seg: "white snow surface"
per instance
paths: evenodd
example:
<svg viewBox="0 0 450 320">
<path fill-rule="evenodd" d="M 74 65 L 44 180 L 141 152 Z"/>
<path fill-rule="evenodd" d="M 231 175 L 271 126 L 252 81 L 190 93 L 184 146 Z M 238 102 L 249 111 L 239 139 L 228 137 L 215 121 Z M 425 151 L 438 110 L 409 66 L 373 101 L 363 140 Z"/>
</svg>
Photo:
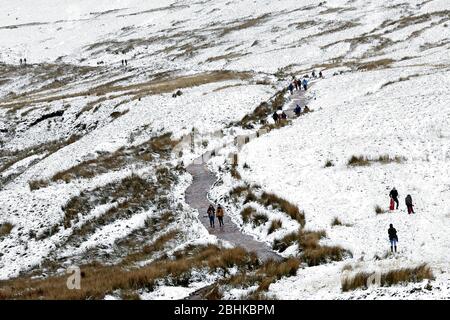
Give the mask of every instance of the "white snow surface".
<svg viewBox="0 0 450 320">
<path fill-rule="evenodd" d="M 178 139 L 196 128 L 208 142 L 208 148 L 218 147 L 224 142 L 213 134 L 239 120 L 285 85 L 291 74 L 302 75 L 313 70 L 324 70 L 325 78 L 315 82 L 307 95 L 313 112 L 294 121 L 291 125 L 250 141 L 239 154 L 240 172 L 244 180 L 256 184 L 289 200 L 306 212 L 306 229 L 327 231 L 326 244 L 340 245 L 353 253 L 353 259 L 299 270 L 296 276 L 282 279 L 270 286 L 269 293 L 285 299 L 383 299 L 448 298 L 450 285 L 450 201 L 450 2 L 446 0 L 353 0 L 330 0 L 321 5 L 315 0 L 239 1 L 220 0 L 195 2 L 184 0 L 138 1 L 38 0 L 0 1 L 0 67 L 13 69 L 0 74 L 0 130 L 1 166 L 5 163 L 9 153 L 64 140 L 74 134 L 82 134 L 80 139 L 51 153 L 43 152 L 19 158 L 0 174 L 0 224 L 10 222 L 14 227 L 9 235 L 0 238 L 0 279 L 11 278 L 41 263 L 73 229 L 62 230 L 43 240 L 31 239 L 30 232 L 40 233 L 60 223 L 64 215 L 62 208 L 73 196 L 124 178 L 132 173 L 152 174 L 154 168 L 129 168 L 67 183 L 54 183 L 44 189 L 30 191 L 30 181 L 49 178 L 103 152 L 111 152 L 168 132 Z M 169 78 L 222 70 L 251 73 L 250 79 L 229 79 L 183 88 L 181 97 L 173 98 L 171 92 L 144 95 L 138 101 L 126 90 L 111 91 L 102 96 L 87 94 L 87 90 L 115 80 L 118 86 L 146 83 L 157 74 L 169 73 Z M 432 290 L 424 289 L 425 283 L 403 285 L 342 293 L 340 287 L 343 266 L 350 263 L 359 271 L 382 271 L 428 263 L 436 276 Z M 153 208 L 123 220 L 115 221 L 98 230 L 76 248 L 68 247 L 63 256 L 80 255 L 93 246 L 111 247 L 114 242 L 142 226 L 145 219 L 162 213 Z M 198 214 L 184 205 L 184 191 L 190 180 L 184 175 L 172 193 L 172 201 L 183 206 L 184 214 L 177 223 L 188 236 L 186 243 L 208 243 L 216 241 L 198 221 Z M 268 244 L 296 228 L 295 222 L 277 212 L 260 209 L 271 219 L 282 219 L 284 228 L 267 237 L 268 224 L 255 228 L 244 226 L 241 230 Z M 86 76 L 75 76 L 63 87 L 51 87 L 68 74 L 56 73 L 43 80 L 37 76 L 48 65 L 69 65 L 95 69 Z M 210 282 L 203 280 L 189 288 L 162 287 L 151 293 L 141 293 L 144 299 L 180 299 Z M 380 164 L 376 162 L 364 167 L 351 167 L 346 164 L 352 155 L 375 157 L 386 155 L 404 157 L 401 163 Z M 392 222 L 399 233 L 399 252 L 396 257 L 374 261 L 388 250 L 387 229 Z M 376 216 L 374 206 L 388 207 L 388 192 L 394 185 L 400 192 L 401 210 Z M 212 196 L 220 196 L 237 184 L 225 174 L 223 184 L 211 192 Z M 186 165 L 207 148 L 197 146 L 193 153 L 186 144 L 182 159 Z M 9 104 L 22 94 L 31 99 L 21 108 L 11 111 Z M 403 198 L 412 194 L 416 215 L 406 215 Z M 65 115 L 31 124 L 42 116 L 63 109 Z M 105 204 L 92 210 L 86 219 L 100 215 L 111 207 Z M 87 104 L 105 97 L 93 109 L 78 115 Z M 361 67 L 365 62 L 385 62 L 374 69 Z M 349 226 L 331 227 L 331 220 L 336 217 Z M 215 170 L 225 159 L 218 157 L 211 161 Z M 28 69 L 20 69 L 19 59 L 27 58 Z M 114 111 L 127 112 L 113 121 L 110 116 Z M 231 211 L 234 222 L 241 224 L 238 212 Z M 323 168 L 327 159 L 335 162 L 333 167 Z M 242 292 L 238 290 L 227 298 L 236 298 Z M 291 256 L 295 250 L 291 248 L 282 255 Z M 127 59 L 129 66 L 121 67 L 122 59 Z M 251 169 L 241 169 L 245 162 Z"/>
</svg>

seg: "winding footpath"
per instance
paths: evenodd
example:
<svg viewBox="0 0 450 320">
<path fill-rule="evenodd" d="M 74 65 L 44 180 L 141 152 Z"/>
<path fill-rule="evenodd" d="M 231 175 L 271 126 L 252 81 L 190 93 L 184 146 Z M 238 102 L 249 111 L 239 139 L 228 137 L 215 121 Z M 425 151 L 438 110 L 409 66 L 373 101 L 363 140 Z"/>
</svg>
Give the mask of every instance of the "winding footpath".
<svg viewBox="0 0 450 320">
<path fill-rule="evenodd" d="M 213 186 L 217 179 L 215 175 L 209 171 L 203 159 L 206 155 L 203 155 L 193 162 L 185 169 L 192 175 L 193 179 L 190 185 L 186 190 L 185 195 L 185 202 L 194 209 L 198 210 L 200 220 L 207 230 L 218 238 L 227 241 L 237 247 L 241 247 L 250 252 L 255 252 L 259 259 L 263 262 L 270 260 L 281 262 L 284 258 L 274 251 L 265 243 L 256 240 L 249 235 L 243 233 L 225 212 L 224 221 L 224 225 L 221 229 L 216 222 L 216 228 L 210 228 L 209 219 L 206 212 L 211 202 L 208 200 L 208 193 Z M 284 111 L 289 119 L 298 118 L 293 111 L 297 104 L 304 108 L 305 104 L 304 91 L 296 91 L 290 97 L 290 101 L 285 104 Z M 192 293 L 185 299 L 192 300 L 199 300 L 214 288 L 214 284 L 202 288 Z"/>
<path fill-rule="evenodd" d="M 198 210 L 200 220 L 210 233 L 214 235 L 218 238 L 229 242 L 236 246 L 239 246 L 251 252 L 255 252 L 260 260 L 264 262 L 270 259 L 277 261 L 283 261 L 282 257 L 271 249 L 267 244 L 258 241 L 249 235 L 243 234 L 236 224 L 232 222 L 229 215 L 225 214 L 224 219 L 224 225 L 221 229 L 216 222 L 216 228 L 211 228 L 209 224 L 209 219 L 206 213 L 210 203 L 208 196 L 209 191 L 213 186 L 217 179 L 213 173 L 209 171 L 206 165 L 202 160 L 203 156 L 202 156 L 186 168 L 193 178 L 191 185 L 187 189 L 185 195 L 186 203 L 194 209 Z M 305 106 L 304 91 L 296 91 L 290 97 L 290 101 L 285 106 L 285 112 L 289 118 L 296 118 L 293 110 L 298 103 L 302 108 Z"/>
</svg>

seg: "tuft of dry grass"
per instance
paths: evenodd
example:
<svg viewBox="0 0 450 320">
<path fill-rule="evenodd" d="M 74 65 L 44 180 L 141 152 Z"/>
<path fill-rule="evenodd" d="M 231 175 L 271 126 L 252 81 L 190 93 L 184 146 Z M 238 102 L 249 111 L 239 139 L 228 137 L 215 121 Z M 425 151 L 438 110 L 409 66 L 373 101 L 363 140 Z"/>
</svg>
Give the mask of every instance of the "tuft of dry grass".
<svg viewBox="0 0 450 320">
<path fill-rule="evenodd" d="M 334 226 L 342 226 L 343 224 L 336 216 L 332 221 L 331 225 Z"/>
<path fill-rule="evenodd" d="M 334 164 L 332 160 L 327 160 L 325 163 L 324 167 L 326 168 L 334 166 Z"/>
<path fill-rule="evenodd" d="M 279 219 L 274 219 L 273 221 L 272 219 L 270 226 L 268 230 L 268 234 L 270 234 L 274 232 L 282 227 L 282 221 Z"/>
<path fill-rule="evenodd" d="M 267 207 L 271 206 L 275 209 L 278 209 L 283 212 L 289 215 L 293 219 L 300 223 L 301 227 L 305 225 L 305 217 L 304 213 L 299 210 L 297 206 L 282 198 L 272 193 L 263 192 L 260 199 L 261 203 L 262 204 Z"/>
<path fill-rule="evenodd" d="M 395 60 L 391 59 L 379 59 L 381 60 L 377 60 L 364 63 L 360 64 L 357 68 L 357 70 L 371 71 L 372 70 L 384 68 L 388 68 Z"/>
<path fill-rule="evenodd" d="M 252 217 L 252 216 L 256 214 L 256 209 L 250 206 L 245 208 L 241 211 L 241 216 L 244 223 L 249 223 Z"/>
<path fill-rule="evenodd" d="M 348 163 L 349 166 L 367 166 L 371 164 L 372 163 L 377 162 L 381 164 L 397 163 L 401 163 L 407 160 L 405 159 L 407 158 L 400 156 L 394 156 L 392 157 L 388 155 L 381 155 L 375 158 L 370 158 L 362 155 L 358 156 L 353 155 L 349 160 Z"/>
<path fill-rule="evenodd" d="M 49 182 L 45 180 L 41 179 L 37 179 L 39 180 L 33 180 L 28 182 L 28 183 L 30 190 L 31 191 L 32 191 L 47 187 L 49 184 Z"/>
<path fill-rule="evenodd" d="M 388 211 L 382 208 L 378 205 L 377 206 L 376 204 L 374 209 L 377 215 L 386 213 Z"/>
<path fill-rule="evenodd" d="M 434 277 L 431 268 L 427 264 L 423 264 L 416 267 L 410 268 L 405 268 L 394 270 L 389 271 L 385 273 L 382 273 L 380 278 L 381 282 L 380 285 L 386 287 L 404 283 L 416 282 L 420 282 L 426 279 L 434 280 Z M 368 289 L 368 282 L 369 278 L 373 276 L 373 274 L 364 272 L 360 272 L 352 277 L 347 277 L 342 281 L 341 286 L 342 291 L 346 292 L 358 289 Z"/>
<path fill-rule="evenodd" d="M 254 226 L 259 226 L 268 222 L 268 216 L 262 213 L 255 213 L 252 218 L 252 222 Z"/>
<path fill-rule="evenodd" d="M 350 166 L 366 166 L 370 165 L 370 162 L 368 158 L 364 156 L 356 156 L 354 155 L 349 159 L 348 164 Z"/>
<path fill-rule="evenodd" d="M 5 222 L 5 223 L 0 224 L 0 239 L 5 236 L 9 235 L 14 227 L 14 225 L 13 224 L 9 222 Z"/>
<path fill-rule="evenodd" d="M 307 231 L 300 229 L 296 232 L 293 232 L 284 236 L 282 239 L 276 239 L 273 245 L 273 249 L 282 252 L 295 243 L 298 244 L 300 255 L 300 260 L 310 266 L 314 266 L 333 261 L 341 261 L 346 254 L 350 253 L 339 246 L 323 246 L 319 244 L 320 239 L 321 239 L 327 235 L 324 231 Z"/>
</svg>

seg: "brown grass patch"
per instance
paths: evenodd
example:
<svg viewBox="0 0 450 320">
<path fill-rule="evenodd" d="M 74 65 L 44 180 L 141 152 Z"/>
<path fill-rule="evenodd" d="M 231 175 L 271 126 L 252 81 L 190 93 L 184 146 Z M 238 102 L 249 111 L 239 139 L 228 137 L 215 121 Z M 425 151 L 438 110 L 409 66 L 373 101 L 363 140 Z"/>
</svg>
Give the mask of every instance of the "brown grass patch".
<svg viewBox="0 0 450 320">
<path fill-rule="evenodd" d="M 13 224 L 9 222 L 5 222 L 5 223 L 0 224 L 0 239 L 5 236 L 9 235 L 14 227 L 14 225 Z"/>
<path fill-rule="evenodd" d="M 268 232 L 268 234 L 270 234 L 281 228 L 282 228 L 282 221 L 279 219 L 274 219 L 273 221 L 272 219 Z"/>
<path fill-rule="evenodd" d="M 242 30 L 253 27 L 262 23 L 271 15 L 269 14 L 264 14 L 264 15 L 254 18 L 248 19 L 242 22 L 240 20 L 239 23 L 235 25 L 230 27 L 224 28 L 221 34 L 219 35 L 222 37 L 232 32 Z"/>
<path fill-rule="evenodd" d="M 426 279 L 434 280 L 434 277 L 431 269 L 427 264 L 423 264 L 413 268 L 405 268 L 394 270 L 381 274 L 381 286 L 386 287 L 404 283 L 411 283 L 420 282 Z M 363 272 L 359 272 L 354 276 L 345 278 L 342 282 L 342 291 L 346 292 L 358 289 L 367 289 L 367 281 L 373 274 Z"/>
<path fill-rule="evenodd" d="M 271 193 L 263 192 L 260 200 L 263 205 L 267 207 L 272 206 L 272 208 L 277 209 L 289 215 L 293 219 L 300 223 L 301 227 L 305 225 L 305 217 L 304 213 L 299 210 L 297 206 L 282 198 L 276 195 Z"/>
<path fill-rule="evenodd" d="M 396 60 L 390 59 L 379 59 L 381 60 L 377 60 L 364 63 L 360 64 L 357 68 L 357 70 L 365 71 L 369 71 L 377 69 L 386 68 L 390 66 Z"/>
<path fill-rule="evenodd" d="M 192 248 L 177 259 L 163 259 L 141 268 L 125 269 L 117 265 L 111 266 L 96 264 L 85 265 L 80 267 L 82 273 L 81 290 L 69 290 L 66 285 L 67 275 L 52 276 L 42 279 L 33 279 L 29 276 L 0 282 L 0 298 L 5 299 L 101 299 L 117 290 L 134 292 L 141 289 L 154 290 L 157 280 L 162 281 L 166 284 L 187 286 L 190 281 L 191 271 L 195 269 L 207 268 L 211 271 L 224 270 L 235 266 L 242 270 L 258 264 L 255 254 L 250 254 L 240 248 L 226 249 L 211 245 Z"/>
</svg>

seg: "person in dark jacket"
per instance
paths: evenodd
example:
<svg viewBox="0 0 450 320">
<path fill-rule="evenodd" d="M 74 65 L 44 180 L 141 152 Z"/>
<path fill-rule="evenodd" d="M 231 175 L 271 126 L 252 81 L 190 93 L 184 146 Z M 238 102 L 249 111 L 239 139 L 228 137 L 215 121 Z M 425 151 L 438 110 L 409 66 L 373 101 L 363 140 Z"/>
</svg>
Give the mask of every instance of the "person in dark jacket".
<svg viewBox="0 0 450 320">
<path fill-rule="evenodd" d="M 300 105 L 297 104 L 295 109 L 294 110 L 294 114 L 295 112 L 296 116 L 300 116 L 301 112 L 301 108 Z"/>
<path fill-rule="evenodd" d="M 209 219 L 211 228 L 214 228 L 215 226 L 215 209 L 213 205 L 211 203 L 210 206 L 208 208 L 207 212 Z"/>
<path fill-rule="evenodd" d="M 281 114 L 281 118 L 282 120 L 286 120 L 287 118 L 287 114 L 283 111 Z"/>
<path fill-rule="evenodd" d="M 293 93 L 294 87 L 292 83 L 290 83 L 288 87 L 288 91 L 289 89 L 291 96 Z"/>
<path fill-rule="evenodd" d="M 274 112 L 274 114 L 272 116 L 273 120 L 274 118 L 275 123 L 277 123 L 279 119 L 279 117 L 277 113 L 278 112 Z"/>
<path fill-rule="evenodd" d="M 407 197 L 405 199 L 405 203 L 407 207 L 408 213 L 409 214 L 413 213 L 413 214 L 415 213 L 413 209 L 413 206 L 412 199 L 411 195 L 407 195 Z"/>
<path fill-rule="evenodd" d="M 399 196 L 398 192 L 394 186 L 392 190 L 391 190 L 389 194 L 390 198 L 392 198 L 396 204 L 396 209 L 400 208 L 399 207 L 399 203 L 398 196 Z"/>
<path fill-rule="evenodd" d="M 388 233 L 391 246 L 391 252 L 397 252 L 397 244 L 398 240 L 397 231 L 393 226 L 394 225 L 390 224 L 390 228 L 388 229 Z"/>
<path fill-rule="evenodd" d="M 219 226 L 222 227 L 224 226 L 223 219 L 224 215 L 224 211 L 222 207 L 220 206 L 222 205 L 218 205 L 216 212 L 216 216 L 217 216 L 219 222 Z"/>
<path fill-rule="evenodd" d="M 319 73 L 319 77 L 322 78 L 323 78 L 323 74 L 321 70 Z"/>
</svg>

